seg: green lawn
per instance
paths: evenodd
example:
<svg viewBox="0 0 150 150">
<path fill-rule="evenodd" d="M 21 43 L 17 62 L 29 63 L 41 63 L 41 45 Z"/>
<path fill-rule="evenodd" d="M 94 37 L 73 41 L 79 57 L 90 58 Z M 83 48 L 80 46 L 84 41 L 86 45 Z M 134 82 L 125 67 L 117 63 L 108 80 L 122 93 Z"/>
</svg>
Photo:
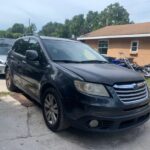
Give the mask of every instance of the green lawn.
<svg viewBox="0 0 150 150">
<path fill-rule="evenodd" d="M 150 79 L 145 80 L 147 81 L 149 87 L 150 89 Z"/>
</svg>

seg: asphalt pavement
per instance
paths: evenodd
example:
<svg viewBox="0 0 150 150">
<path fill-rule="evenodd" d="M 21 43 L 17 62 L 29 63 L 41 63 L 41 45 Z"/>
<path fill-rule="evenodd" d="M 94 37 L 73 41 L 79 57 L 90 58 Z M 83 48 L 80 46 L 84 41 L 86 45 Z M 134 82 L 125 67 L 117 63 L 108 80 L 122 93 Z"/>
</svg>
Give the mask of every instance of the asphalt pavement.
<svg viewBox="0 0 150 150">
<path fill-rule="evenodd" d="M 17 96 L 4 95 L 3 97 L 0 97 L 0 150 L 150 150 L 150 121 L 141 126 L 124 132 L 112 133 L 91 133 L 82 131 L 72 128 L 58 133 L 54 133 L 47 128 L 44 122 L 41 110 L 39 106 L 34 103 L 29 105 L 26 103 L 33 103 L 27 100 L 25 104 L 20 100 L 23 96 L 20 94 Z M 0 79 L 0 90 L 7 92 L 5 85 L 5 81 L 2 79 Z"/>
</svg>

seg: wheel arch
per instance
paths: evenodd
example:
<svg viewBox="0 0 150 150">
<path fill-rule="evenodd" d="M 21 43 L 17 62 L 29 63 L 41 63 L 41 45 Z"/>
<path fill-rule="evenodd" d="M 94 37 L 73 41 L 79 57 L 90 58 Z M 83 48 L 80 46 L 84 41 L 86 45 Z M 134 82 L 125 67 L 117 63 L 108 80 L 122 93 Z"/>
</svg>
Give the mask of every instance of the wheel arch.
<svg viewBox="0 0 150 150">
<path fill-rule="evenodd" d="M 55 89 L 57 93 L 60 97 L 61 99 L 62 97 L 62 95 L 60 91 L 56 86 L 51 83 L 48 82 L 48 83 L 43 84 L 40 89 L 40 100 L 41 104 L 43 101 L 44 91 L 49 88 L 51 88 Z"/>
</svg>

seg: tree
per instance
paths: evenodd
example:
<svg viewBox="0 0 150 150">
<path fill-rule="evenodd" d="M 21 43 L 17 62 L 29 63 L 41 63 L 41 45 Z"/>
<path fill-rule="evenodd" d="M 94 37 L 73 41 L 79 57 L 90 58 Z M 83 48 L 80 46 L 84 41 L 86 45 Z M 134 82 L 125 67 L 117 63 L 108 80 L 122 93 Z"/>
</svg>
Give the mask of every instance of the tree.
<svg viewBox="0 0 150 150">
<path fill-rule="evenodd" d="M 64 25 L 63 24 L 54 22 L 55 23 L 52 22 L 47 23 L 45 26 L 43 26 L 41 31 L 39 33 L 43 35 L 50 36 L 63 37 L 64 35 Z"/>
<path fill-rule="evenodd" d="M 102 11 L 99 16 L 99 26 L 102 27 L 110 25 L 114 25 L 127 24 L 131 23 L 129 18 L 129 14 L 125 8 L 121 6 L 120 5 L 119 3 L 115 3 L 110 5 Z"/>
<path fill-rule="evenodd" d="M 85 26 L 86 32 L 90 32 L 99 28 L 99 13 L 96 11 L 97 12 L 89 11 L 86 17 L 85 22 Z"/>
<path fill-rule="evenodd" d="M 84 15 L 81 14 L 81 15 L 74 16 L 71 20 L 66 19 L 64 24 L 55 22 L 50 22 L 43 26 L 41 31 L 39 33 L 43 35 L 50 36 L 63 37 L 67 38 L 71 38 L 73 36 L 71 35 L 80 36 L 78 35 L 86 33 L 83 31 L 85 31 L 84 24 L 85 20 L 84 19 Z"/>
<path fill-rule="evenodd" d="M 82 14 L 74 16 L 72 20 L 70 22 L 70 28 L 71 34 L 75 36 L 76 37 L 80 35 L 85 33 L 85 27 L 84 29 L 85 21 L 84 16 L 85 15 Z"/>
<path fill-rule="evenodd" d="M 6 31 L 2 30 L 0 30 L 0 38 L 2 38 L 6 37 Z"/>
<path fill-rule="evenodd" d="M 19 33 L 24 34 L 25 30 L 25 26 L 22 24 L 16 23 L 11 27 L 13 28 L 9 28 L 8 31 L 10 32 L 11 31 L 13 33 Z"/>
<path fill-rule="evenodd" d="M 25 28 L 25 33 L 27 34 L 31 34 L 35 33 L 35 32 L 37 29 L 35 24 L 33 23 L 32 22 L 30 26 Z"/>
<path fill-rule="evenodd" d="M 71 28 L 71 20 L 67 19 L 66 18 L 64 25 L 64 29 L 63 27 L 64 34 L 63 34 L 65 38 L 71 38 L 72 37 Z"/>
<path fill-rule="evenodd" d="M 71 38 L 73 34 L 76 37 L 87 33 L 95 30 L 99 28 L 104 27 L 110 25 L 116 25 L 132 23 L 134 22 L 130 21 L 129 14 L 125 8 L 118 3 L 114 3 L 105 8 L 104 10 L 99 13 L 96 11 L 89 11 L 85 16 L 82 14 L 77 15 L 75 16 L 71 19 L 66 19 L 64 24 L 62 23 L 54 22 L 50 22 L 43 26 L 39 34 L 49 36 L 63 37 L 67 38 Z M 36 32 L 36 26 L 33 22 L 29 27 L 27 27 L 20 23 L 16 23 L 11 27 L 9 28 L 5 31 L 0 31 L 0 37 L 5 37 L 16 38 L 23 35 L 24 34 L 32 34 Z"/>
<path fill-rule="evenodd" d="M 85 16 L 82 14 L 74 16 L 72 19 L 66 19 L 64 24 L 55 22 L 50 22 L 43 26 L 42 31 L 41 29 L 40 34 L 46 35 L 49 36 L 55 36 L 60 37 L 71 38 L 73 34 L 76 37 L 87 33 L 95 30 L 102 27 L 109 25 L 116 25 L 132 23 L 129 18 L 129 14 L 125 8 L 121 6 L 120 5 L 119 3 L 115 3 L 110 5 L 101 12 L 100 13 L 92 11 L 89 11 L 87 15 Z"/>
<path fill-rule="evenodd" d="M 5 31 L 1 30 L 0 33 L 0 37 L 3 38 L 18 38 L 24 35 L 25 34 L 31 33 L 32 34 L 36 31 L 36 27 L 35 24 L 32 23 L 30 26 L 31 27 L 26 27 L 22 24 L 18 23 L 16 23 L 11 27 L 9 28 Z"/>
</svg>

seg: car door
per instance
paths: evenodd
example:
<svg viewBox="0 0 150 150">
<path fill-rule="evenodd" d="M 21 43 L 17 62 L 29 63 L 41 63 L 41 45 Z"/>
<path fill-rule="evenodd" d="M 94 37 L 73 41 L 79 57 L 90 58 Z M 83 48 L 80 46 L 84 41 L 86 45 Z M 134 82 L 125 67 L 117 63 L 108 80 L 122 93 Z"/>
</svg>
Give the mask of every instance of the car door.
<svg viewBox="0 0 150 150">
<path fill-rule="evenodd" d="M 25 58 L 25 54 L 27 49 L 29 48 L 27 47 L 28 45 L 29 38 L 22 38 L 18 40 L 17 40 L 12 48 L 12 55 L 10 56 L 11 58 L 11 63 L 9 63 L 13 66 L 11 66 L 13 75 L 14 83 L 19 87 L 22 89 L 23 87 L 22 81 L 23 69 L 22 63 Z"/>
<path fill-rule="evenodd" d="M 39 60 L 38 61 L 34 61 L 24 60 L 23 71 L 23 81 L 24 79 L 23 83 L 26 91 L 28 91 L 28 93 L 32 96 L 36 98 L 38 98 L 39 94 L 40 82 L 42 77 L 44 73 L 44 71 L 46 67 L 46 60 L 42 51 L 40 44 L 36 38 L 30 38 L 29 43 L 28 51 L 29 50 L 33 50 L 37 51 L 37 52 L 39 56 Z"/>
</svg>

